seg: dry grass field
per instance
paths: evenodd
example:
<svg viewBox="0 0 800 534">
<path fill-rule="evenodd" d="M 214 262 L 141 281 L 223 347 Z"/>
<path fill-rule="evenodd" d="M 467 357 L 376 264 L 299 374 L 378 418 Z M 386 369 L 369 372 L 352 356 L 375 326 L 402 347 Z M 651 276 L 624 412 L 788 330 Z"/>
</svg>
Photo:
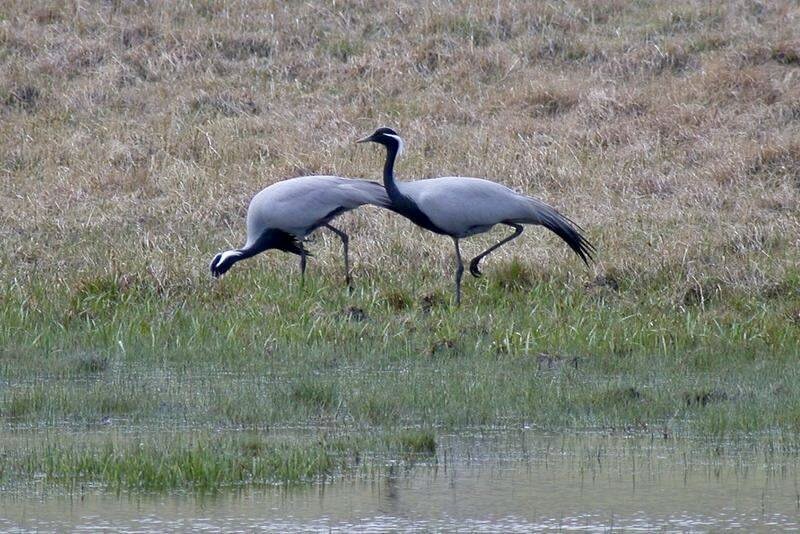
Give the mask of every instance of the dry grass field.
<svg viewBox="0 0 800 534">
<path fill-rule="evenodd" d="M 270 425 L 323 425 L 341 430 L 419 426 L 431 429 L 530 423 L 550 428 L 595 428 L 723 436 L 774 431 L 794 444 L 800 428 L 800 375 L 797 368 L 800 305 L 800 5 L 791 1 L 328 2 L 76 1 L 56 2 L 5 1 L 0 8 L 0 338 L 0 416 L 5 429 L 95 424 L 152 429 L 176 424 L 262 430 Z M 339 225 L 350 232 L 356 291 L 349 295 L 341 286 L 340 243 L 323 232 L 312 238 L 307 287 L 299 288 L 297 258 L 273 251 L 237 265 L 220 281 L 211 280 L 207 264 L 215 252 L 243 245 L 246 204 L 255 192 L 278 180 L 312 173 L 380 179 L 384 152 L 352 142 L 381 125 L 393 126 L 405 138 L 407 150 L 396 168 L 400 180 L 459 174 L 488 178 L 549 202 L 580 224 L 598 250 L 597 263 L 587 270 L 558 239 L 535 227 L 487 259 L 483 280 L 465 279 L 463 307 L 450 307 L 452 247 L 448 239 L 426 233 L 399 216 L 370 207 L 343 216 Z M 498 229 L 463 245 L 468 258 L 507 232 Z"/>
</svg>

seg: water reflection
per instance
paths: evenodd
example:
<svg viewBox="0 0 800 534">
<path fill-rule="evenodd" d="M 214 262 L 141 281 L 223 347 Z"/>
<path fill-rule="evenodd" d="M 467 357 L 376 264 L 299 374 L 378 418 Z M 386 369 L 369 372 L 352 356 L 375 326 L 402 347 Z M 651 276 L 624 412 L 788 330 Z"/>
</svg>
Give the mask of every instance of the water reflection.
<svg viewBox="0 0 800 534">
<path fill-rule="evenodd" d="M 630 531 L 752 529 L 800 529 L 800 495 L 796 457 L 734 450 L 717 454 L 688 443 L 632 438 L 542 436 L 525 432 L 484 435 L 468 438 L 443 438 L 437 457 L 410 469 L 407 464 L 388 463 L 378 475 L 360 475 L 310 487 L 228 491 L 210 498 L 185 495 L 114 495 L 98 491 L 81 490 L 72 494 L 24 491 L 0 497 L 0 529 L 24 531 L 105 530 L 115 532 L 152 532 L 168 530 L 297 532 L 340 530 L 365 532 L 412 531 L 526 532 L 545 529 L 592 530 L 618 528 Z"/>
</svg>

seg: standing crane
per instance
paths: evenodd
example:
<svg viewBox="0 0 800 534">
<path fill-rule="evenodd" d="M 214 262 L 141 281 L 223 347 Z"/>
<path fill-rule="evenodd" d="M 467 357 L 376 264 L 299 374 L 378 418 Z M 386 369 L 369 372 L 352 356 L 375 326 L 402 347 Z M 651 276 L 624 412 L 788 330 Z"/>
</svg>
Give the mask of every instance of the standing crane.
<svg viewBox="0 0 800 534">
<path fill-rule="evenodd" d="M 343 231 L 331 225 L 330 221 L 343 213 L 365 204 L 387 207 L 391 204 L 384 188 L 377 182 L 332 176 L 304 176 L 278 182 L 265 188 L 252 198 L 247 213 L 247 240 L 244 247 L 226 251 L 216 254 L 209 265 L 213 277 L 220 277 L 230 269 L 235 263 L 270 249 L 276 249 L 300 256 L 301 285 L 303 282 L 308 252 L 303 245 L 304 238 L 318 228 L 325 227 L 341 239 L 343 245 L 346 283 L 350 287 L 351 281 L 348 253 L 349 236 Z"/>
<path fill-rule="evenodd" d="M 479 278 L 482 274 L 478 266 L 482 259 L 501 246 L 518 237 L 523 231 L 523 224 L 534 224 L 543 226 L 557 234 L 586 264 L 593 259 L 595 248 L 581 233 L 577 225 L 541 200 L 520 194 L 502 185 L 484 179 L 464 177 L 444 177 L 407 182 L 396 182 L 394 176 L 394 164 L 404 145 L 402 138 L 391 128 L 381 127 L 372 134 L 357 141 L 378 143 L 384 146 L 387 152 L 383 174 L 384 183 L 391 205 L 387 208 L 404 216 L 421 227 L 436 233 L 450 236 L 454 242 L 456 258 L 455 285 L 456 304 L 461 305 L 461 280 L 464 268 L 459 245 L 460 239 L 489 231 L 495 224 L 503 224 L 515 229 L 512 234 L 484 251 L 470 261 L 469 268 L 472 275 Z"/>
</svg>

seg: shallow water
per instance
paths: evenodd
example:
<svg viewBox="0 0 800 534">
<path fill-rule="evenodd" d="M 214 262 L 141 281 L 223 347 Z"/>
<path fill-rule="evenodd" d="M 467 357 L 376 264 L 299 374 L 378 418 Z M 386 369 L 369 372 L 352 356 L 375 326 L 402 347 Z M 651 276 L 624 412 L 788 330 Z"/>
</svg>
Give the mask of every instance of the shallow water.
<svg viewBox="0 0 800 534">
<path fill-rule="evenodd" d="M 800 529 L 800 490 L 797 457 L 764 452 L 754 447 L 751 451 L 714 449 L 695 443 L 637 437 L 555 436 L 524 432 L 485 434 L 469 438 L 441 437 L 438 456 L 415 462 L 387 463 L 376 473 L 353 476 L 304 487 L 274 487 L 223 492 L 214 496 L 118 494 L 86 489 L 69 494 L 52 490 L 7 490 L 0 498 L 0 529 L 22 531 L 104 530 L 115 532 L 151 532 L 168 530 L 293 532 L 341 530 L 366 532 L 443 530 L 477 532 L 546 530 L 713 531 L 730 528 L 775 530 Z"/>
</svg>

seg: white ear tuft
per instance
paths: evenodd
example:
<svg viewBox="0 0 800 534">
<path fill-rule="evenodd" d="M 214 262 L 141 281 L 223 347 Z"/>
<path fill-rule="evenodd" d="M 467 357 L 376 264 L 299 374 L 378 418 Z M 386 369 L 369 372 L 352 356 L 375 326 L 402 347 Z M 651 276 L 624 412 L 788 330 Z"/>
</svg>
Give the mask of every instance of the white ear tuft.
<svg viewBox="0 0 800 534">
<path fill-rule="evenodd" d="M 221 253 L 217 253 L 212 259 L 209 265 L 209 266 L 213 271 L 213 267 L 214 268 L 221 258 L 222 254 Z"/>
<path fill-rule="evenodd" d="M 402 138 L 397 135 L 385 134 L 388 137 L 390 137 L 394 139 L 398 142 L 398 149 L 397 156 L 399 157 L 404 151 L 404 142 Z"/>
<path fill-rule="evenodd" d="M 218 264 L 222 264 L 223 263 L 229 258 L 235 256 L 240 256 L 241 252 L 237 250 L 229 250 L 222 253 L 221 254 L 219 259 Z"/>
</svg>

